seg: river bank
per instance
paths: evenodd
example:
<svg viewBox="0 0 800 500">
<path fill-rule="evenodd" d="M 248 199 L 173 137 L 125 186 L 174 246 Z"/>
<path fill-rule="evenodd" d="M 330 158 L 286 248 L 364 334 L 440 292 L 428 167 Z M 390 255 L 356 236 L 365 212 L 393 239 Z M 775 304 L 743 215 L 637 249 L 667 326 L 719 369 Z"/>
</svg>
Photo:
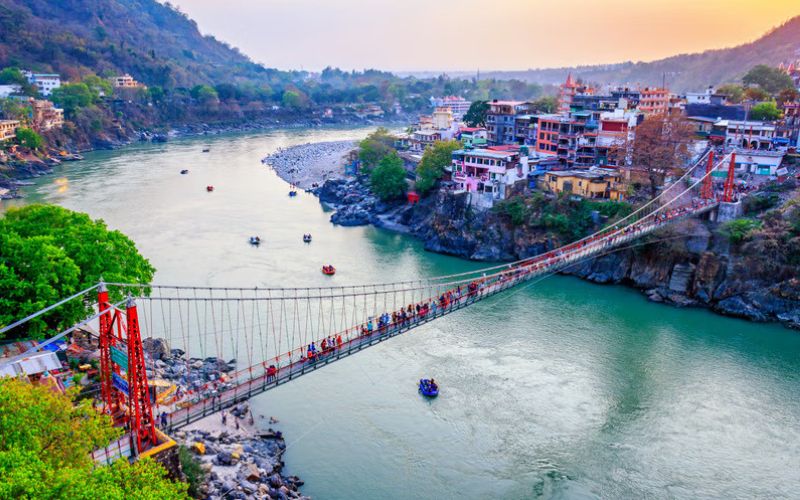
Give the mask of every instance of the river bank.
<svg viewBox="0 0 800 500">
<path fill-rule="evenodd" d="M 283 457 L 286 444 L 277 419 L 253 412 L 247 401 L 191 424 L 171 434 L 178 443 L 190 450 L 199 463 L 204 475 L 199 491 L 201 498 L 217 499 L 222 498 L 307 499 L 298 492 L 304 481 L 295 475 L 286 475 Z M 148 374 L 149 381 L 172 384 L 158 399 L 158 414 L 172 412 L 182 404 L 190 402 L 192 393 L 207 397 L 231 387 L 229 377 L 236 367 L 236 360 L 226 361 L 216 357 L 188 358 L 182 349 L 171 349 L 166 339 L 148 337 L 142 342 L 149 363 Z"/>
<path fill-rule="evenodd" d="M 344 175 L 344 163 L 347 156 L 357 145 L 357 141 L 331 141 L 318 143 L 309 143 L 278 150 L 262 159 L 262 163 L 271 166 L 282 179 L 303 189 L 309 189 L 314 188 L 330 179 L 341 179 Z"/>
</svg>

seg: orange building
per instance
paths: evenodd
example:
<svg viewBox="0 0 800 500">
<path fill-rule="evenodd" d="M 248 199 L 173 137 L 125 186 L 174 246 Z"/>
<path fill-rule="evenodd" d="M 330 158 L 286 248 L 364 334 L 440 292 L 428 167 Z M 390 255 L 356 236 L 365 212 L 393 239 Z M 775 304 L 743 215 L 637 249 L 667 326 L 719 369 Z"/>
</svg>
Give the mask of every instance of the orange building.
<svg viewBox="0 0 800 500">
<path fill-rule="evenodd" d="M 670 107 L 670 94 L 668 89 L 664 88 L 646 87 L 640 91 L 640 99 L 638 109 L 646 115 L 660 114 L 664 114 L 668 112 Z"/>
</svg>

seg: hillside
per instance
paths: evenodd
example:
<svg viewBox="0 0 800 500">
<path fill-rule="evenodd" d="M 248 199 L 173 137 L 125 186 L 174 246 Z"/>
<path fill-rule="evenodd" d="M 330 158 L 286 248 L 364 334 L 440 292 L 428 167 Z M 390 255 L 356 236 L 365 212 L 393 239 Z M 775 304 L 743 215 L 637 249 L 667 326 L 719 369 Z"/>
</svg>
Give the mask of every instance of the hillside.
<svg viewBox="0 0 800 500">
<path fill-rule="evenodd" d="M 18 66 L 43 71 L 55 71 L 72 80 L 90 72 L 100 74 L 129 73 L 146 84 L 167 87 L 185 87 L 206 83 L 253 81 L 273 71 L 256 64 L 237 50 L 209 36 L 201 35 L 195 22 L 176 10 L 155 0 L 0 0 L 0 66 Z"/>
<path fill-rule="evenodd" d="M 627 62 L 618 64 L 546 69 L 536 69 L 521 71 L 490 72 L 483 75 L 487 78 L 509 79 L 514 78 L 542 84 L 557 84 L 564 81 L 568 72 L 584 80 L 604 84 L 616 83 L 649 85 L 660 84 L 665 74 L 668 87 L 676 91 L 700 90 L 709 85 L 736 81 L 748 70 L 758 64 L 776 65 L 780 63 L 800 58 L 800 16 L 797 16 L 753 42 L 726 49 L 710 50 L 695 54 L 682 54 L 651 62 Z"/>
</svg>

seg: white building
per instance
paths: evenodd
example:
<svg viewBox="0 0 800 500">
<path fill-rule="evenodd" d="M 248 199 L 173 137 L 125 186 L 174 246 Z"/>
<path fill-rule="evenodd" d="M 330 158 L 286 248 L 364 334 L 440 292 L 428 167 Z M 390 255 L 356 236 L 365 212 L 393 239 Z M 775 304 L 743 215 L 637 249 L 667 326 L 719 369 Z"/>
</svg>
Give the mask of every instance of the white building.
<svg viewBox="0 0 800 500">
<path fill-rule="evenodd" d="M 741 149 L 736 149 L 735 166 L 737 173 L 749 173 L 758 175 L 773 176 L 777 175 L 777 171 L 780 167 L 785 153 L 777 151 L 768 151 Z M 723 164 L 721 168 L 727 168 Z"/>
<path fill-rule="evenodd" d="M 60 75 L 56 74 L 40 73 L 35 73 L 28 71 L 22 71 L 22 73 L 32 85 L 36 86 L 39 93 L 44 96 L 50 96 L 53 90 L 60 87 L 61 85 Z"/>
<path fill-rule="evenodd" d="M 713 129 L 724 133 L 725 146 L 735 147 L 739 147 L 747 149 L 770 149 L 772 146 L 772 141 L 776 136 L 776 125 L 758 121 L 719 120 L 714 124 Z"/>
<path fill-rule="evenodd" d="M 469 109 L 471 102 L 459 96 L 446 96 L 444 97 L 431 97 L 430 100 L 431 104 L 434 109 L 442 107 L 450 108 L 454 118 L 459 121 L 466 113 Z"/>
<path fill-rule="evenodd" d="M 8 85 L 0 85 L 0 98 L 6 98 L 13 94 L 19 93 L 21 90 L 21 86 L 14 84 L 10 84 Z"/>
<path fill-rule="evenodd" d="M 449 169 L 456 193 L 468 193 L 470 196 L 469 203 L 481 209 L 491 208 L 496 201 L 505 199 L 510 187 L 519 181 L 526 180 L 530 169 L 530 165 L 527 146 L 516 150 L 507 149 L 503 150 L 487 149 L 463 149 L 452 152 L 452 162 Z"/>
</svg>

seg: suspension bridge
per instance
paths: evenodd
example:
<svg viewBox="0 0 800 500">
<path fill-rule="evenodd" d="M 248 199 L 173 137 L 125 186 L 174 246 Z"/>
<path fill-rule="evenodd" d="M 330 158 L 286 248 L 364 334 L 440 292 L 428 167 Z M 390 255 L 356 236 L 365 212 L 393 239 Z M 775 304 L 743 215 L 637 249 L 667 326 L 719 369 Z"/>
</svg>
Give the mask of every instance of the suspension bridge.
<svg viewBox="0 0 800 500">
<path fill-rule="evenodd" d="M 163 439 L 155 427 L 170 432 L 375 345 L 521 285 L 531 284 L 582 262 L 631 246 L 634 241 L 670 224 L 713 211 L 719 204 L 733 201 L 734 154 L 726 156 L 719 162 L 715 161 L 711 150 L 658 196 L 620 220 L 578 241 L 530 258 L 471 271 L 423 279 L 371 284 L 305 288 L 207 287 L 148 284 L 100 283 L 1 329 L 0 335 L 55 312 L 59 307 L 76 300 L 93 305 L 94 314 L 23 353 L 29 356 L 76 332 L 87 332 L 97 339 L 100 352 L 100 393 L 104 411 L 129 430 L 132 447 L 141 452 L 158 446 Z M 155 367 L 156 361 L 144 355 L 143 337 L 166 339 L 167 344 L 184 352 L 179 375 L 186 389 L 182 398 L 156 407 L 149 392 L 147 370 Z M 236 369 L 213 381 L 199 369 L 208 358 L 236 360 Z M 727 168 L 728 175 L 721 193 L 715 192 L 711 172 Z"/>
</svg>

